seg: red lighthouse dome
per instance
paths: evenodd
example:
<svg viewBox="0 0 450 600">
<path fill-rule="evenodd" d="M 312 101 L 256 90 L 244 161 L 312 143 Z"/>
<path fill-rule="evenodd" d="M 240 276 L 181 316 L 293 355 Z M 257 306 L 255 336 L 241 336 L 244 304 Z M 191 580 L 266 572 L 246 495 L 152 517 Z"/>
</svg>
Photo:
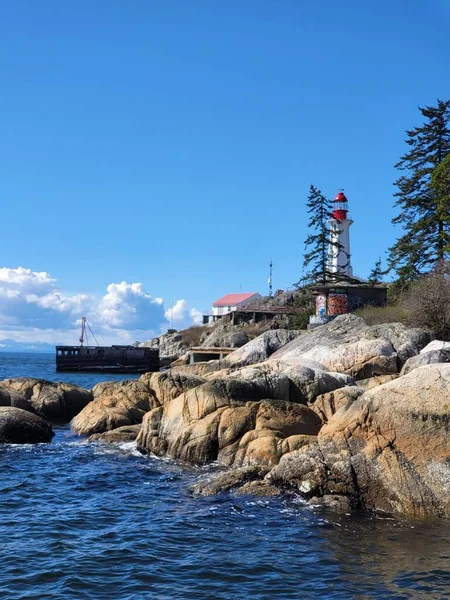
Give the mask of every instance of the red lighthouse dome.
<svg viewBox="0 0 450 600">
<path fill-rule="evenodd" d="M 334 219 L 341 220 L 347 220 L 348 204 L 347 199 L 343 191 L 339 191 L 334 200 L 334 205 L 332 214 Z"/>
</svg>

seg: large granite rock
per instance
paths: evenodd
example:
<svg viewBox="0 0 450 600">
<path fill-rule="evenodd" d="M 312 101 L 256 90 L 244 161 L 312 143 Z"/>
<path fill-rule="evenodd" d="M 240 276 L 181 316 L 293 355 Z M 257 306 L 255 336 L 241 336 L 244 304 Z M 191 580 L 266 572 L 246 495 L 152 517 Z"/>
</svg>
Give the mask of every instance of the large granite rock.
<svg viewBox="0 0 450 600">
<path fill-rule="evenodd" d="M 238 348 L 243 346 L 248 343 L 249 339 L 248 335 L 244 331 L 234 330 L 232 325 L 226 324 L 222 325 L 216 326 L 213 331 L 204 333 L 202 337 L 200 346 L 207 348 L 215 347 L 232 348 Z"/>
<path fill-rule="evenodd" d="M 47 442 L 51 441 L 53 434 L 50 424 L 40 417 L 25 410 L 19 408 L 0 406 L 0 443 L 25 444 L 31 444 Z"/>
<path fill-rule="evenodd" d="M 243 372 L 257 370 L 269 373 L 277 373 L 281 374 L 289 380 L 289 395 L 287 399 L 294 402 L 306 403 L 311 402 L 318 396 L 342 387 L 354 385 L 354 379 L 346 374 L 329 371 L 327 368 L 319 363 L 309 360 L 308 359 L 289 359 L 284 361 L 278 360 L 269 360 L 254 367 L 247 367 L 237 372 Z"/>
<path fill-rule="evenodd" d="M 141 450 L 197 463 L 205 463 L 217 460 L 226 466 L 265 465 L 275 465 L 282 455 L 311 442 L 321 426 L 321 419 L 306 404 L 314 400 L 317 396 L 344 386 L 354 385 L 353 379 L 349 375 L 330 372 L 320 364 L 298 359 L 290 361 L 268 361 L 247 367 L 223 369 L 204 374 L 204 378 L 181 371 L 155 374 L 143 377 L 158 399 L 159 405 L 146 415 L 137 442 Z"/>
<path fill-rule="evenodd" d="M 322 422 L 313 411 L 302 405 L 289 402 L 289 381 L 284 375 L 277 373 L 255 373 L 250 376 L 216 378 L 186 391 L 146 414 L 136 443 L 141 450 L 180 459 L 194 463 L 205 463 L 217 460 L 223 464 L 236 466 L 256 464 L 269 465 L 276 464 L 283 452 L 291 450 L 299 444 L 304 445 L 305 439 L 295 440 L 294 436 L 316 435 Z M 278 399 L 280 395 L 286 399 Z"/>
<path fill-rule="evenodd" d="M 30 402 L 26 399 L 24 395 L 18 392 L 12 388 L 8 388 L 4 386 L 0 386 L 0 406 L 13 407 L 22 409 L 35 414 L 36 412 Z"/>
<path fill-rule="evenodd" d="M 268 468 L 251 466 L 253 467 L 245 467 L 228 470 L 224 472 L 209 474 L 198 479 L 195 483 L 190 486 L 190 491 L 193 495 L 208 496 L 212 496 L 238 488 L 249 482 L 258 480 L 262 480 L 269 470 Z"/>
<path fill-rule="evenodd" d="M 71 422 L 72 429 L 79 434 L 90 435 L 116 429 L 120 427 L 138 424 L 142 422 L 143 416 L 157 406 L 159 406 L 159 402 L 155 395 L 144 381 L 136 380 L 128 380 L 115 382 L 103 382 L 96 385 L 92 390 L 94 398 Z"/>
<path fill-rule="evenodd" d="M 446 342 L 447 341 L 437 340 L 433 340 L 423 348 L 420 352 L 424 353 L 437 350 L 443 350 L 450 349 L 450 341 Z"/>
<path fill-rule="evenodd" d="M 152 391 L 161 405 L 170 400 L 175 398 L 185 391 L 198 386 L 205 382 L 205 378 L 199 376 L 191 373 L 188 369 L 182 370 L 170 369 L 172 370 L 152 373 L 147 373 L 141 376 L 140 380 L 146 387 Z"/>
<path fill-rule="evenodd" d="M 271 330 L 264 333 L 227 356 L 224 362 L 230 366 L 243 366 L 265 361 L 270 356 L 277 350 L 299 336 L 300 332 L 282 329 Z"/>
<path fill-rule="evenodd" d="M 323 423 L 327 423 L 340 408 L 347 407 L 364 393 L 364 388 L 357 386 L 347 386 L 319 395 L 308 405 L 321 419 Z"/>
<path fill-rule="evenodd" d="M 166 366 L 175 361 L 189 352 L 189 346 L 183 339 L 182 335 L 177 332 L 172 333 L 167 333 L 148 341 L 138 343 L 138 347 L 150 347 L 159 349 L 160 362 L 162 366 Z"/>
<path fill-rule="evenodd" d="M 329 323 L 304 333 L 272 354 L 270 360 L 279 360 L 283 361 L 300 358 L 317 361 L 332 371 L 346 373 L 356 378 L 361 379 L 387 373 L 396 373 L 407 358 L 420 350 L 430 340 L 430 333 L 421 330 L 411 329 L 397 323 L 368 327 L 362 318 L 350 314 L 337 317 Z"/>
<path fill-rule="evenodd" d="M 419 354 L 408 359 L 402 368 L 401 375 L 406 375 L 418 367 L 430 364 L 443 363 L 450 363 L 450 343 L 448 348 L 438 349 L 422 352 Z"/>
<path fill-rule="evenodd" d="M 135 441 L 141 429 L 141 424 L 135 425 L 127 425 L 119 427 L 115 429 L 106 431 L 102 433 L 98 433 L 92 434 L 89 438 L 90 443 L 94 441 L 110 444 L 118 443 L 131 442 Z"/>
<path fill-rule="evenodd" d="M 421 366 L 404 376 L 368 391 L 334 415 L 319 433 L 318 442 L 285 455 L 267 476 L 271 483 L 294 486 L 308 497 L 349 497 L 353 506 L 423 517 L 450 515 L 450 438 L 449 434 L 450 410 L 450 364 Z"/>
<path fill-rule="evenodd" d="M 85 389 L 71 384 L 59 382 L 54 383 L 43 379 L 29 378 L 13 378 L 3 380 L 0 384 L 11 390 L 17 392 L 23 396 L 31 406 L 33 410 L 45 419 L 56 422 L 68 422 L 92 401 L 92 395 L 91 391 Z"/>
<path fill-rule="evenodd" d="M 394 348 L 397 355 L 398 367 L 399 371 L 408 358 L 418 354 L 429 342 L 433 338 L 431 332 L 420 328 L 412 328 L 400 323 L 387 323 L 368 327 L 365 334 L 369 339 L 376 338 L 381 338 L 389 341 Z"/>
</svg>

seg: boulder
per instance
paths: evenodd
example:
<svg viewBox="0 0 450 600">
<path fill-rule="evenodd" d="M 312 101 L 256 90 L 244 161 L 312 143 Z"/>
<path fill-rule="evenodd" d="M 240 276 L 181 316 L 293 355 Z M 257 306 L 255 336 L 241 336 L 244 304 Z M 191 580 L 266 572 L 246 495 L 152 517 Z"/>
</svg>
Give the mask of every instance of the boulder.
<svg viewBox="0 0 450 600">
<path fill-rule="evenodd" d="M 419 354 L 408 359 L 405 363 L 400 374 L 401 375 L 405 375 L 417 368 L 424 365 L 440 363 L 450 363 L 450 343 L 447 348 L 431 350 L 426 352 L 422 352 Z"/>
<path fill-rule="evenodd" d="M 167 333 L 148 341 L 138 343 L 138 347 L 146 347 L 159 348 L 160 366 L 167 366 L 174 361 L 185 355 L 189 350 L 189 346 L 183 339 L 182 335 L 176 331 L 172 333 Z"/>
<path fill-rule="evenodd" d="M 322 364 L 332 371 L 346 373 L 357 379 L 367 378 L 382 374 L 397 373 L 408 357 L 418 353 L 430 339 L 430 333 L 423 330 L 408 328 L 402 324 L 393 323 L 368 327 L 363 319 L 352 314 L 345 314 L 337 317 L 328 323 L 304 333 L 272 354 L 270 360 L 288 360 L 301 358 L 315 361 Z"/>
<path fill-rule="evenodd" d="M 309 406 L 321 419 L 323 423 L 328 422 L 335 413 L 341 408 L 346 407 L 364 393 L 364 388 L 357 386 L 347 386 L 336 390 L 319 395 Z"/>
<path fill-rule="evenodd" d="M 207 348 L 215 347 L 228 348 L 238 348 L 248 343 L 249 339 L 248 335 L 243 331 L 235 330 L 232 325 L 226 324 L 220 324 L 210 332 L 205 332 L 202 337 L 200 346 Z"/>
<path fill-rule="evenodd" d="M 53 434 L 50 424 L 40 417 L 25 410 L 14 407 L 0 406 L 0 443 L 25 444 L 31 444 L 49 442 L 51 441 Z"/>
<path fill-rule="evenodd" d="M 91 391 L 85 389 L 71 384 L 59 382 L 54 383 L 43 379 L 29 378 L 13 378 L 3 380 L 1 384 L 9 389 L 17 392 L 23 396 L 29 403 L 32 407 L 34 411 L 44 418 L 51 421 L 58 422 L 68 422 L 91 402 L 93 397 Z"/>
<path fill-rule="evenodd" d="M 12 388 L 8 388 L 4 386 L 0 386 L 0 406 L 8 406 L 22 409 L 35 414 L 36 412 L 28 400 L 26 400 L 25 396 L 21 394 Z"/>
<path fill-rule="evenodd" d="M 365 335 L 369 338 L 381 338 L 389 341 L 396 351 L 398 363 L 398 372 L 402 367 L 407 359 L 417 354 L 429 343 L 432 338 L 431 332 L 420 328 L 412 328 L 400 323 L 387 323 L 368 327 Z"/>
<path fill-rule="evenodd" d="M 400 374 L 393 374 L 379 375 L 364 379 L 358 380 L 356 382 L 357 386 L 364 389 L 364 390 L 368 390 L 393 380 L 397 378 Z"/>
<path fill-rule="evenodd" d="M 160 404 L 155 395 L 145 382 L 140 380 L 127 380 L 115 382 L 103 382 L 96 385 L 92 390 L 94 398 L 71 422 L 72 429 L 79 434 L 90 435 L 116 429 L 120 427 L 138 424 L 142 423 L 143 415 Z"/>
<path fill-rule="evenodd" d="M 351 386 L 355 383 L 352 377 L 346 374 L 329 371 L 326 367 L 314 361 L 300 358 L 301 359 L 273 360 L 269 360 L 256 366 L 259 369 L 274 373 L 280 373 L 289 380 L 289 395 L 288 399 L 293 402 L 298 402 L 303 403 L 312 402 L 317 396 L 345 386 Z"/>
<path fill-rule="evenodd" d="M 155 394 L 159 404 L 163 404 L 166 402 L 175 398 L 185 391 L 197 387 L 206 381 L 205 379 L 188 371 L 172 369 L 171 370 L 151 373 L 146 373 L 140 377 L 140 381 Z"/>
<path fill-rule="evenodd" d="M 139 433 L 141 428 L 140 424 L 136 425 L 128 425 L 117 428 L 112 430 L 106 431 L 102 433 L 97 433 L 90 436 L 89 439 L 90 442 L 95 441 L 106 443 L 114 443 L 133 442 L 137 437 Z"/>
<path fill-rule="evenodd" d="M 279 394 L 289 395 L 289 381 L 282 374 L 258 373 L 249 374 L 241 373 L 241 377 L 216 378 L 184 392 L 179 396 L 165 402 L 160 410 L 155 409 L 145 416 L 137 442 L 138 448 L 145 452 L 150 452 L 201 464 L 217 460 L 225 465 L 275 464 L 284 451 L 291 449 L 290 443 L 284 440 L 300 435 L 316 435 L 321 425 L 320 419 L 307 407 L 275 398 Z M 261 426 L 261 422 L 266 422 L 266 427 Z"/>
<path fill-rule="evenodd" d="M 277 350 L 292 340 L 298 337 L 302 332 L 282 329 L 270 330 L 264 333 L 227 356 L 223 362 L 232 367 L 254 364 L 265 361 L 270 356 Z"/>
<path fill-rule="evenodd" d="M 160 404 L 144 417 L 142 428 L 137 440 L 138 447 L 143 451 L 172 457 L 195 463 L 207 463 L 215 460 L 226 466 L 265 465 L 275 465 L 283 454 L 311 442 L 311 437 L 316 435 L 321 425 L 321 418 L 312 410 L 304 406 L 315 399 L 317 395 L 332 391 L 344 386 L 354 385 L 353 379 L 348 375 L 330 372 L 320 364 L 300 359 L 288 361 L 270 361 L 234 369 L 224 369 L 206 374 L 203 379 L 185 372 L 160 373 L 142 377 L 153 390 Z"/>
<path fill-rule="evenodd" d="M 306 332 L 272 354 L 271 360 L 285 360 L 301 358 L 315 361 L 320 363 L 332 371 L 346 373 L 355 378 L 369 377 L 379 373 L 393 373 L 397 371 L 397 356 L 394 348 L 388 340 L 376 338 L 372 339 L 365 337 L 369 328 L 362 319 L 351 314 L 336 317 L 329 323 Z"/>
<path fill-rule="evenodd" d="M 450 341 L 433 340 L 423 348 L 420 352 L 424 353 L 436 350 L 443 350 L 450 349 Z"/>
<path fill-rule="evenodd" d="M 189 487 L 190 491 L 193 495 L 210 496 L 216 495 L 220 493 L 226 492 L 239 487 L 249 482 L 257 480 L 262 480 L 267 473 L 269 469 L 260 467 L 245 467 L 224 472 L 212 474 L 202 477 Z"/>
<path fill-rule="evenodd" d="M 317 443 L 284 455 L 267 477 L 272 484 L 293 485 L 308 497 L 341 496 L 348 498 L 353 506 L 421 517 L 450 515 L 450 437 L 448 433 L 450 420 L 450 364 L 434 364 L 420 367 L 401 377 L 365 392 L 345 409 L 339 410 L 320 431 Z"/>
<path fill-rule="evenodd" d="M 279 496 L 283 493 L 280 489 L 272 485 L 267 481 L 261 480 L 253 480 L 245 483 L 234 490 L 235 495 L 247 495 L 269 497 Z"/>
</svg>

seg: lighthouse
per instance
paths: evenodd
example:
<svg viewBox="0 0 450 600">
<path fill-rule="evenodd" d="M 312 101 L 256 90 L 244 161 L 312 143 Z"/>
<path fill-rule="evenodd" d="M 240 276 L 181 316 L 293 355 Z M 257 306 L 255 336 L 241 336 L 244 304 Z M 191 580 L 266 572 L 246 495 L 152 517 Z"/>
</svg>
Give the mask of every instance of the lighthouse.
<svg viewBox="0 0 450 600">
<path fill-rule="evenodd" d="M 340 276 L 350 277 L 354 276 L 350 261 L 350 242 L 349 229 L 353 222 L 348 216 L 348 201 L 342 190 L 340 191 L 334 199 L 331 217 L 328 221 L 330 229 L 330 242 L 328 252 L 328 268 L 331 273 L 335 273 L 338 280 Z"/>
</svg>

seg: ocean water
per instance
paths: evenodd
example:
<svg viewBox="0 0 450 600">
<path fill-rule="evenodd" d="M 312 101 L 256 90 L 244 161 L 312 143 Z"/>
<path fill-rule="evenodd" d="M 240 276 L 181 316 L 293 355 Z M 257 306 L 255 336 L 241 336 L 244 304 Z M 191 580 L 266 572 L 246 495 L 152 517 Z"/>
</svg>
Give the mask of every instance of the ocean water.
<svg viewBox="0 0 450 600">
<path fill-rule="evenodd" d="M 272 499 L 226 495 L 210 498 L 192 498 L 187 491 L 189 484 L 212 468 L 189 468 L 176 462 L 140 456 L 132 443 L 109 446 L 89 444 L 65 427 L 56 427 L 53 442 L 34 446 L 0 445 L 0 538 L 1 542 L 0 598 L 7 600 L 43 600 L 252 599 L 322 599 L 375 598 L 398 599 L 450 599 L 450 524 L 447 520 L 422 522 L 379 515 L 337 514 L 306 506 L 296 495 Z M 54 380 L 63 379 L 88 387 L 102 379 L 98 375 L 54 374 L 53 355 L 0 354 L 0 378 L 12 376 L 38 376 Z"/>
</svg>

